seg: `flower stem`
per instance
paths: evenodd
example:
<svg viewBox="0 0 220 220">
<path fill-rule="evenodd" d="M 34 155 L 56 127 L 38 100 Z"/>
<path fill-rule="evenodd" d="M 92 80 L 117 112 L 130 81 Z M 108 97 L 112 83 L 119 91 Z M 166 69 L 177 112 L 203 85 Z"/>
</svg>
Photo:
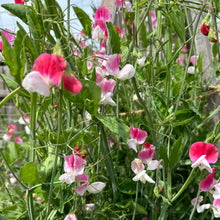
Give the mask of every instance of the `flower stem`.
<svg viewBox="0 0 220 220">
<path fill-rule="evenodd" d="M 13 98 L 14 95 L 21 91 L 21 89 L 23 88 L 19 87 L 14 90 L 8 95 L 0 102 L 0 109 L 12 98 Z"/>
<path fill-rule="evenodd" d="M 197 197 L 196 198 L 196 202 L 191 213 L 189 220 L 192 220 L 194 214 L 197 206 L 200 193 L 200 188 L 198 188 Z"/>
<path fill-rule="evenodd" d="M 55 146 L 55 156 L 54 165 L 53 167 L 51 179 L 49 192 L 48 201 L 46 216 L 45 220 L 49 219 L 48 218 L 50 207 L 52 197 L 53 189 L 54 180 L 57 166 L 57 162 L 59 153 L 59 146 Z M 58 129 L 57 140 L 57 144 L 61 143 L 60 142 L 61 131 L 62 115 L 62 88 L 61 88 L 59 96 L 59 103 L 58 120 Z"/>
<path fill-rule="evenodd" d="M 136 187 L 136 195 L 135 200 L 133 213 L 132 220 L 136 219 L 135 218 L 136 210 L 137 204 L 138 194 L 139 182 L 137 182 Z"/>
<path fill-rule="evenodd" d="M 178 192 L 173 198 L 171 201 L 172 202 L 174 202 L 183 192 L 189 184 L 193 177 L 194 177 L 195 169 L 196 168 L 193 168 L 189 176 L 184 184 Z"/>
</svg>

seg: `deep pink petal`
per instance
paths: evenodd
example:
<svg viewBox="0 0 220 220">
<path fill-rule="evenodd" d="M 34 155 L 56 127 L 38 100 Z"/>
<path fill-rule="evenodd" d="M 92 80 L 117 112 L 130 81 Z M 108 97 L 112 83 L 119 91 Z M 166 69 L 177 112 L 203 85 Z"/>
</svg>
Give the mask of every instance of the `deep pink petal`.
<svg viewBox="0 0 220 220">
<path fill-rule="evenodd" d="M 107 30 L 106 23 L 104 20 L 100 20 L 96 21 L 93 27 L 94 30 L 97 26 L 99 26 L 102 31 L 105 32 Z M 103 35 L 104 37 L 104 32 Z"/>
<path fill-rule="evenodd" d="M 95 22 L 99 20 L 110 21 L 111 19 L 111 15 L 109 9 L 106 7 L 102 7 L 100 8 L 99 8 L 96 10 L 94 20 Z"/>
<path fill-rule="evenodd" d="M 58 54 L 53 54 L 43 53 L 36 59 L 33 67 L 33 71 L 36 71 L 40 72 L 42 76 L 47 77 L 54 85 L 59 86 L 60 82 L 61 82 L 64 71 L 66 67 L 66 63 L 63 57 L 56 55 Z"/>
<path fill-rule="evenodd" d="M 77 177 L 78 182 L 82 182 L 85 181 L 85 183 L 80 186 L 76 188 L 76 193 L 80 195 L 81 196 L 83 196 L 87 188 L 88 184 L 88 180 L 89 176 L 84 173 L 82 175 L 78 176 Z"/>
<path fill-rule="evenodd" d="M 147 164 L 148 160 L 153 158 L 154 152 L 151 148 L 149 148 L 147 149 L 141 150 L 138 155 L 138 158 L 141 159 L 144 164 Z"/>
<path fill-rule="evenodd" d="M 218 157 L 218 151 L 216 147 L 213 144 L 201 142 L 197 142 L 191 145 L 193 146 L 190 147 L 189 154 L 190 159 L 194 162 L 201 156 L 204 155 L 206 155 L 206 160 L 210 163 L 215 163 L 217 161 Z"/>
<path fill-rule="evenodd" d="M 1 38 L 0 41 L 0 50 L 3 51 L 3 43 Z"/>
<path fill-rule="evenodd" d="M 130 134 L 131 138 L 133 138 L 137 140 L 138 144 L 143 144 L 148 135 L 147 132 L 142 130 L 138 128 L 133 128 L 131 125 L 130 130 Z"/>
<path fill-rule="evenodd" d="M 23 4 L 24 6 L 24 4 L 23 0 L 15 0 L 15 4 Z"/>
<path fill-rule="evenodd" d="M 121 58 L 120 54 L 114 54 L 110 56 L 107 62 L 106 68 L 109 74 L 115 76 L 116 76 L 119 70 L 119 63 Z"/>
<path fill-rule="evenodd" d="M 214 178 L 215 168 L 212 168 L 212 173 L 211 173 L 208 175 L 207 176 L 204 180 L 200 181 L 200 185 L 199 185 L 201 190 L 204 191 L 208 191 L 210 188 L 212 184 L 213 186 L 214 180 Z"/>
<path fill-rule="evenodd" d="M 75 95 L 79 93 L 82 89 L 82 83 L 74 76 L 70 76 L 65 74 L 63 78 L 64 88 L 66 90 L 70 92 Z"/>
<path fill-rule="evenodd" d="M 65 161 L 64 164 L 64 171 L 67 172 L 72 169 L 74 169 L 74 163 L 75 159 L 74 155 L 67 155 L 69 156 L 64 156 Z"/>
</svg>

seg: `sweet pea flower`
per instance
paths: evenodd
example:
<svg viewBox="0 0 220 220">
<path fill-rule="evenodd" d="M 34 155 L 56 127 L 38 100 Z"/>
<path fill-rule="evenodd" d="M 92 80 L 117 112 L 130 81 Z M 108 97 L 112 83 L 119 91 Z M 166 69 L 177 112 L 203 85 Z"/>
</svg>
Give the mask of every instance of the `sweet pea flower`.
<svg viewBox="0 0 220 220">
<path fill-rule="evenodd" d="M 141 160 L 136 158 L 136 159 L 133 160 L 131 164 L 131 167 L 132 171 L 137 175 L 131 180 L 135 181 L 139 181 L 140 180 L 144 185 L 146 182 L 146 181 L 150 183 L 155 183 L 155 181 L 150 177 L 146 174 L 146 169 L 145 171 L 144 166 Z"/>
<path fill-rule="evenodd" d="M 155 28 L 157 24 L 157 21 L 155 13 L 152 11 L 151 12 L 151 17 L 152 23 L 152 27 Z"/>
<path fill-rule="evenodd" d="M 189 151 L 189 156 L 192 162 L 194 162 L 191 167 L 193 168 L 198 167 L 200 168 L 200 170 L 206 169 L 208 172 L 212 173 L 212 170 L 209 164 L 210 163 L 214 163 L 217 161 L 218 157 L 218 152 L 217 148 L 213 145 L 209 143 L 199 142 L 195 142 L 197 143 L 192 144 Z"/>
<path fill-rule="evenodd" d="M 122 81 L 129 79 L 131 79 L 135 74 L 135 67 L 134 69 L 133 65 L 129 64 L 127 64 L 122 68 L 121 72 L 120 70 L 116 77 L 120 80 L 124 80 Z"/>
<path fill-rule="evenodd" d="M 212 208 L 215 218 L 220 218 L 220 199 L 214 199 L 213 203 Z"/>
<path fill-rule="evenodd" d="M 201 181 L 199 186 L 202 191 L 208 191 L 213 195 L 214 199 L 220 199 L 220 183 L 216 182 L 216 180 L 214 178 L 215 168 L 212 168 L 212 173 L 209 174 L 205 179 Z"/>
<path fill-rule="evenodd" d="M 204 211 L 206 209 L 208 209 L 212 206 L 209 204 L 204 204 L 200 206 L 200 204 L 203 200 L 203 196 L 199 196 L 198 201 L 196 207 L 197 205 L 196 209 L 197 207 L 197 212 L 200 213 Z M 194 207 L 196 203 L 196 198 L 195 198 L 191 200 L 191 203 Z"/>
<path fill-rule="evenodd" d="M 74 75 L 70 75 L 64 74 L 63 79 L 63 81 L 64 89 L 68 91 L 74 95 L 78 94 L 82 89 L 82 84 Z"/>
<path fill-rule="evenodd" d="M 130 148 L 136 151 L 137 153 L 137 149 L 136 146 L 144 143 L 144 142 L 148 135 L 147 132 L 142 130 L 138 128 L 133 128 L 135 127 L 130 126 L 130 135 L 131 139 L 128 142 L 128 144 L 129 148 Z"/>
<path fill-rule="evenodd" d="M 109 80 L 103 79 L 101 83 L 99 84 L 99 88 L 100 86 L 102 90 L 101 99 L 99 103 L 100 104 L 105 104 L 103 105 L 110 104 L 111 106 L 115 106 L 116 104 L 112 99 L 111 97 L 113 96 L 113 92 L 115 85 L 115 80 L 111 79 Z"/>
<path fill-rule="evenodd" d="M 100 42 L 105 39 L 105 32 L 103 32 L 103 31 L 99 25 L 97 25 L 92 31 L 92 40 L 93 38 L 96 42 Z"/>
<path fill-rule="evenodd" d="M 106 7 L 102 7 L 100 8 L 99 8 L 96 10 L 94 19 L 95 23 L 93 28 L 96 28 L 98 25 L 104 33 L 106 29 L 106 24 L 105 24 L 107 20 L 107 22 L 110 21 L 111 17 L 111 15 L 109 9 Z"/>
<path fill-rule="evenodd" d="M 190 57 L 190 61 L 193 65 L 194 66 L 195 66 L 198 59 L 198 56 L 194 55 Z"/>
<path fill-rule="evenodd" d="M 121 55 L 119 54 L 112 54 L 114 55 L 110 55 L 106 64 L 106 69 L 109 75 L 117 76 L 116 75 L 118 74 L 119 70 L 119 64 L 121 59 Z"/>
<path fill-rule="evenodd" d="M 68 214 L 65 218 L 64 220 L 77 220 L 76 216 L 74 215 L 76 214 Z"/>
<path fill-rule="evenodd" d="M 115 4 L 117 7 L 121 7 L 122 6 L 122 2 L 124 6 L 125 2 L 124 0 L 115 0 Z"/>
<path fill-rule="evenodd" d="M 79 155 L 78 157 L 73 151 L 73 154 L 68 156 L 65 156 L 64 159 L 65 159 L 64 164 L 64 169 L 65 173 L 60 176 L 59 179 L 61 181 L 63 181 L 67 183 L 68 184 L 72 184 L 70 183 L 76 182 L 78 176 L 82 177 L 79 178 L 84 178 L 85 180 L 85 176 L 82 176 L 80 175 L 83 175 L 84 171 L 84 168 L 86 164 L 86 160 L 82 159 Z M 82 181 L 84 181 L 83 179 Z"/>
<path fill-rule="evenodd" d="M 92 213 L 93 210 L 95 205 L 94 203 L 87 203 L 89 204 L 85 204 L 85 210 L 90 213 Z"/>
<path fill-rule="evenodd" d="M 64 71 L 66 67 L 66 63 L 63 57 L 56 55 L 58 54 L 53 54 L 43 53 L 36 59 L 33 68 L 32 72 L 29 73 L 24 79 L 22 83 L 22 86 L 27 90 L 31 92 L 36 92 L 44 96 L 49 96 L 50 94 L 50 89 L 52 85 L 59 86 L 60 83 L 62 79 Z"/>
<path fill-rule="evenodd" d="M 23 142 L 21 138 L 17 137 L 15 138 L 15 142 L 21 145 L 23 144 Z"/>
<path fill-rule="evenodd" d="M 2 33 L 12 47 L 13 43 L 14 45 L 15 36 L 16 35 L 12 34 L 12 31 L 8 29 L 4 29 L 2 32 Z M 0 36 L 0 50 L 3 51 L 3 42 Z"/>
</svg>

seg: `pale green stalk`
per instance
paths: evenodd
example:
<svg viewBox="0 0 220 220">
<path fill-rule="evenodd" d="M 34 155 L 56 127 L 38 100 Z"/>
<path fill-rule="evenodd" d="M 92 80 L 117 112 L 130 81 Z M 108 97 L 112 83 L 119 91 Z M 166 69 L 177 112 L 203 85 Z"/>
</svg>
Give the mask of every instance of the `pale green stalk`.
<svg viewBox="0 0 220 220">
<path fill-rule="evenodd" d="M 138 193 L 139 188 L 138 190 L 139 186 L 139 182 L 137 180 L 136 187 L 136 195 L 135 200 L 133 213 L 132 220 L 135 220 L 136 209 L 137 205 Z"/>
</svg>

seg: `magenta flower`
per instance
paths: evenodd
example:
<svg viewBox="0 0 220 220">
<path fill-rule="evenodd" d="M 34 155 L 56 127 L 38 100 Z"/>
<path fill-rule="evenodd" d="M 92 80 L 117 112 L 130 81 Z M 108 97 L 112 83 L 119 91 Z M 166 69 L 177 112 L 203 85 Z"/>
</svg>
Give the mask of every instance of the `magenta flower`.
<svg viewBox="0 0 220 220">
<path fill-rule="evenodd" d="M 12 31 L 8 29 L 4 29 L 4 31 L 2 33 L 9 43 L 11 45 L 13 45 L 14 44 L 15 36 L 16 35 L 12 34 Z M 3 51 L 3 42 L 0 36 L 0 50 Z"/>
<path fill-rule="evenodd" d="M 152 23 L 152 27 L 155 28 L 157 24 L 157 21 L 155 13 L 152 11 L 151 12 L 151 17 Z"/>
<path fill-rule="evenodd" d="M 212 170 L 209 164 L 210 163 L 214 163 L 217 161 L 218 157 L 218 152 L 217 148 L 213 145 L 209 143 L 199 142 L 195 142 L 197 143 L 192 144 L 189 151 L 189 156 L 193 163 L 192 165 L 193 169 L 194 167 L 198 167 L 201 169 L 199 170 L 206 169 L 207 169 L 211 174 Z"/>
<path fill-rule="evenodd" d="M 86 160 L 82 159 L 81 157 L 74 154 L 74 151 L 73 154 L 68 156 L 65 156 L 64 158 L 65 160 L 64 165 L 64 169 L 65 173 L 60 176 L 59 179 L 61 181 L 63 181 L 67 183 L 68 184 L 70 184 L 77 181 L 78 176 L 83 175 L 84 171 L 84 168 L 86 164 Z"/>
<path fill-rule="evenodd" d="M 119 64 L 121 59 L 121 55 L 119 54 L 112 54 L 114 55 L 110 55 L 107 62 L 106 66 L 107 72 L 111 75 L 116 76 L 118 74 L 119 70 Z"/>
<path fill-rule="evenodd" d="M 142 130 L 138 128 L 135 128 L 131 126 L 130 129 L 130 135 L 131 139 L 128 142 L 128 146 L 133 149 L 137 152 L 137 150 L 136 146 L 142 144 L 143 144 L 148 135 L 147 132 Z"/>
<path fill-rule="evenodd" d="M 23 144 L 23 142 L 21 138 L 17 137 L 15 138 L 15 142 L 21 145 Z"/>
<path fill-rule="evenodd" d="M 109 9 L 106 7 L 100 7 L 102 8 L 98 8 L 95 13 L 94 20 L 96 22 L 102 20 L 106 21 L 110 21 L 111 19 L 111 15 Z"/>
</svg>

